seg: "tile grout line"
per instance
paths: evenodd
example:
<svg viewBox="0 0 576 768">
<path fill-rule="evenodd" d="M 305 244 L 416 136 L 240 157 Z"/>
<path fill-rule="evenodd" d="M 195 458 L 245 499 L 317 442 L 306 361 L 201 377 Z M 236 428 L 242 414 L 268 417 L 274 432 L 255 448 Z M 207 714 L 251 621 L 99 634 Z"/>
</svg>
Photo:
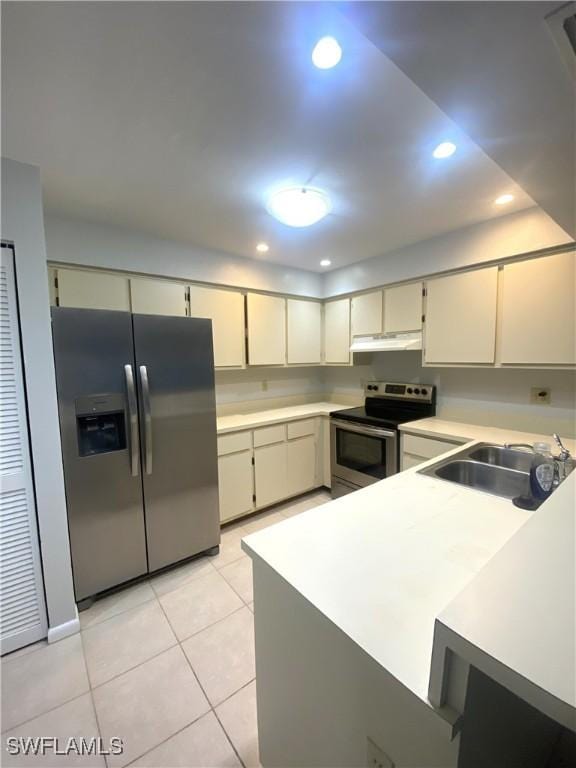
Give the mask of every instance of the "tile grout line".
<svg viewBox="0 0 576 768">
<path fill-rule="evenodd" d="M 182 646 L 182 642 L 180 640 L 178 643 L 184 657 L 206 700 L 210 709 L 209 711 L 213 713 L 221 727 L 225 736 L 229 743 L 234 753 L 237 756 L 241 766 L 245 767 L 243 762 L 226 730 L 223 726 L 208 696 L 193 667 L 191 662 Z M 166 613 L 163 606 L 161 606 L 168 622 L 174 633 L 174 630 Z"/>
</svg>

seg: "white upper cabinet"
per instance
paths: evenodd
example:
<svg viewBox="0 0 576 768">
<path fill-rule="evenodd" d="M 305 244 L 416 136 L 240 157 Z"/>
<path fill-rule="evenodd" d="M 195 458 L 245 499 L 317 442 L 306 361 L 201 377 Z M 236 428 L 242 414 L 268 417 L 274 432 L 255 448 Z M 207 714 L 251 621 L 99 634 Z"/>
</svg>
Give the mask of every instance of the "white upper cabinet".
<svg viewBox="0 0 576 768">
<path fill-rule="evenodd" d="M 130 311 L 130 295 L 128 278 L 119 275 L 109 274 L 103 272 L 63 269 L 57 269 L 57 293 L 59 306 L 94 309 L 117 310 Z"/>
<path fill-rule="evenodd" d="M 350 360 L 350 300 L 348 298 L 326 302 L 325 306 L 324 327 L 324 362 L 331 364 L 349 364 Z"/>
<path fill-rule="evenodd" d="M 286 361 L 286 300 L 282 297 L 248 293 L 247 298 L 248 355 L 248 364 L 253 365 L 284 365 Z"/>
<path fill-rule="evenodd" d="M 363 294 L 353 297 L 351 301 L 351 331 L 353 336 L 360 335 L 378 334 L 382 332 L 383 307 L 383 296 L 382 291 L 377 291 L 371 293 Z"/>
<path fill-rule="evenodd" d="M 505 265 L 502 271 L 502 315 L 500 331 L 500 361 L 504 364 L 576 365 L 575 310 L 575 298 L 576 276 L 575 271 L 576 253 L 566 253 Z"/>
<path fill-rule="evenodd" d="M 245 323 L 244 296 L 238 292 L 194 286 L 190 286 L 190 315 L 194 317 L 211 319 L 213 328 L 214 360 L 215 367 L 240 367 L 244 365 L 245 349 Z"/>
<path fill-rule="evenodd" d="M 321 360 L 322 332 L 322 307 L 321 302 L 287 299 L 287 364 L 319 364 Z"/>
<path fill-rule="evenodd" d="M 422 329 L 422 283 L 418 282 L 384 289 L 384 333 L 417 331 Z"/>
<path fill-rule="evenodd" d="M 186 286 L 177 282 L 141 279 L 130 279 L 130 285 L 132 304 L 132 312 L 140 314 L 152 314 L 163 315 L 186 316 L 187 312 Z"/>
<path fill-rule="evenodd" d="M 424 363 L 429 364 L 493 364 L 495 360 L 495 353 L 498 267 L 493 267 L 430 280 L 427 284 L 427 292 L 424 349 Z"/>
</svg>

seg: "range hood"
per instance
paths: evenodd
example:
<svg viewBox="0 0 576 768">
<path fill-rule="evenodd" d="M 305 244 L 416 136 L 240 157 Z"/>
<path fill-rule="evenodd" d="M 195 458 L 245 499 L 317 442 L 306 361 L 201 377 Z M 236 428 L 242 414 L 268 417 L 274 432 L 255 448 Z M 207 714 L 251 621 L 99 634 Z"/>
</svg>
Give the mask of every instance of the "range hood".
<svg viewBox="0 0 576 768">
<path fill-rule="evenodd" d="M 378 334 L 367 336 L 354 336 L 349 351 L 356 352 L 397 351 L 402 350 L 418 350 L 422 349 L 422 334 L 419 332 Z"/>
</svg>

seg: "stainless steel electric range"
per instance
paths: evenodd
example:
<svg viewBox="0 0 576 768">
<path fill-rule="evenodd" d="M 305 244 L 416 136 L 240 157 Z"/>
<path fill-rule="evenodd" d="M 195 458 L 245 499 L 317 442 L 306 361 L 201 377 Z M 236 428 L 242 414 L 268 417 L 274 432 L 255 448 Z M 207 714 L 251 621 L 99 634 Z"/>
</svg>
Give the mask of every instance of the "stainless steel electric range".
<svg viewBox="0 0 576 768">
<path fill-rule="evenodd" d="M 365 385 L 365 406 L 336 411 L 331 414 L 331 457 L 332 497 L 336 498 L 376 482 L 398 472 L 399 468 L 399 435 L 398 426 L 403 423 L 436 415 L 436 391 L 434 385 L 372 381 Z"/>
</svg>

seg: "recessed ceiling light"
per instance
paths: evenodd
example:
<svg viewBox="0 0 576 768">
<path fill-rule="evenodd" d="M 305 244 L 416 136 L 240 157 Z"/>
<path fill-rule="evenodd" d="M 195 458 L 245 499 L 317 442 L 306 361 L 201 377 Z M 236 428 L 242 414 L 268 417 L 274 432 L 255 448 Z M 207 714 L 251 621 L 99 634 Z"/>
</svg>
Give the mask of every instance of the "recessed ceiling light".
<svg viewBox="0 0 576 768">
<path fill-rule="evenodd" d="M 269 246 L 266 242 L 261 242 L 256 245 L 256 251 L 260 253 L 265 253 L 269 251 Z"/>
<path fill-rule="evenodd" d="M 325 267 L 327 267 L 331 265 L 331 261 L 328 259 L 322 259 L 320 262 L 320 266 Z"/>
<path fill-rule="evenodd" d="M 435 148 L 433 152 L 433 156 L 438 159 L 442 159 L 450 157 L 456 150 L 456 145 L 451 142 L 443 142 Z"/>
<path fill-rule="evenodd" d="M 329 36 L 320 39 L 316 44 L 312 53 L 312 61 L 317 68 L 324 69 L 330 69 L 338 64 L 342 56 L 342 50 L 336 39 Z"/>
<path fill-rule="evenodd" d="M 498 197 L 494 202 L 497 205 L 504 205 L 509 203 L 513 201 L 514 199 L 514 195 L 510 194 L 509 192 Z"/>
<path fill-rule="evenodd" d="M 315 224 L 327 215 L 330 210 L 330 201 L 327 195 L 319 190 L 308 187 L 294 187 L 278 191 L 269 199 L 267 208 L 270 214 L 286 225 L 294 227 L 305 227 Z"/>
</svg>

